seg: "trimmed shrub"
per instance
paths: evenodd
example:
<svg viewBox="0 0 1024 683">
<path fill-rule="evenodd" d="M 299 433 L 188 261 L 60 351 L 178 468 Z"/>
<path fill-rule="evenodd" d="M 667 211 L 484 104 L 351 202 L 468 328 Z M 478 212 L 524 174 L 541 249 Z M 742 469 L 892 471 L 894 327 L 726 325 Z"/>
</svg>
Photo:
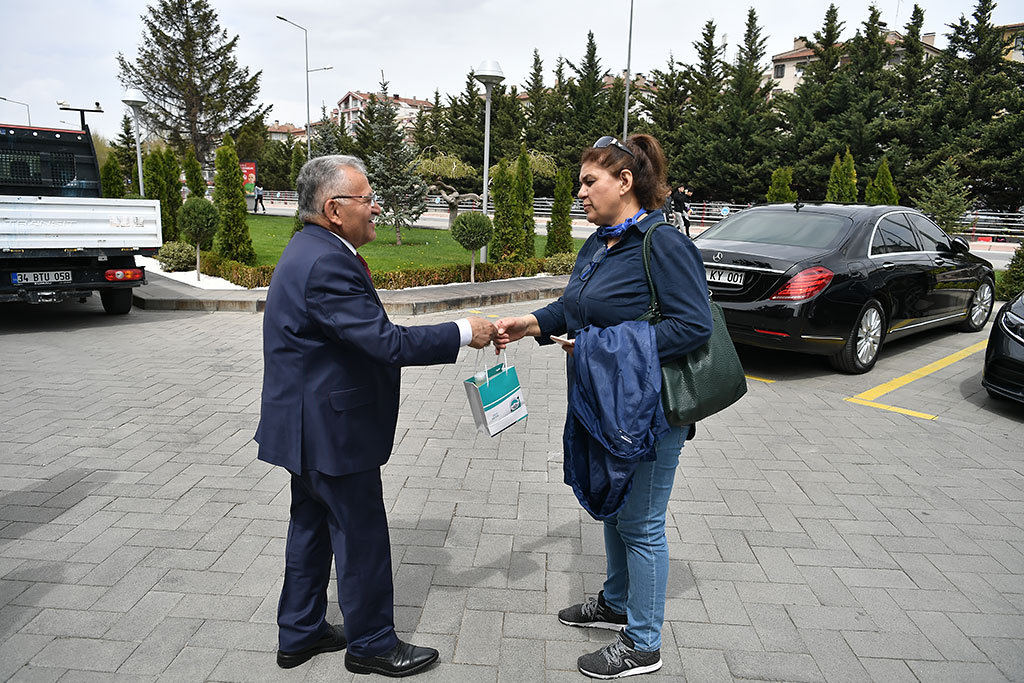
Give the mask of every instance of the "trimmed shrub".
<svg viewBox="0 0 1024 683">
<path fill-rule="evenodd" d="M 1024 290 L 1024 244 L 1017 247 L 1008 265 L 1001 278 L 998 278 L 996 289 L 996 299 L 1008 301 Z"/>
<path fill-rule="evenodd" d="M 571 274 L 576 261 L 576 255 L 571 253 L 559 253 L 545 258 L 545 267 L 547 272 L 553 275 L 560 275 Z"/>
<path fill-rule="evenodd" d="M 202 197 L 190 197 L 178 212 L 178 222 L 180 235 L 195 245 L 196 267 L 199 270 L 200 256 L 201 249 L 209 248 L 202 245 L 211 244 L 219 226 L 219 212 L 214 204 Z"/>
<path fill-rule="evenodd" d="M 899 205 L 899 196 L 896 190 L 886 157 L 883 156 L 874 179 L 869 180 L 865 192 L 865 202 L 874 205 Z"/>
<path fill-rule="evenodd" d="M 195 267 L 195 250 L 193 246 L 183 242 L 171 241 L 165 243 L 160 249 L 156 256 L 163 270 L 169 272 L 179 272 L 193 270 Z"/>
<path fill-rule="evenodd" d="M 493 224 L 489 217 L 482 213 L 476 212 L 464 212 L 455 218 L 450 231 L 453 239 L 470 252 L 471 257 L 470 272 L 470 282 L 475 282 L 475 259 L 476 251 L 487 245 L 490 241 L 493 234 Z"/>
<path fill-rule="evenodd" d="M 515 176 L 504 160 L 495 167 L 491 182 L 491 188 L 494 205 L 494 234 L 488 253 L 489 260 L 496 263 L 518 262 L 522 259 L 523 238 L 522 213 L 520 206 L 520 198 L 514 188 Z"/>
<path fill-rule="evenodd" d="M 798 198 L 797 193 L 791 187 L 793 175 L 792 168 L 788 167 L 776 168 L 772 173 L 770 186 L 766 196 L 766 201 L 770 203 L 785 203 L 796 202 Z"/>
</svg>

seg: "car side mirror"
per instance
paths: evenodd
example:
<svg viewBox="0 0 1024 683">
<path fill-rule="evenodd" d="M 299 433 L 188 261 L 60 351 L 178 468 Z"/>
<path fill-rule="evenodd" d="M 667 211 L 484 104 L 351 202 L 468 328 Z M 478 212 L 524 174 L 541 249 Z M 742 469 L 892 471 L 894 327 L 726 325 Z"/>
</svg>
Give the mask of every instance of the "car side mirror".
<svg viewBox="0 0 1024 683">
<path fill-rule="evenodd" d="M 970 244 L 963 236 L 954 236 L 951 241 L 951 245 L 953 253 L 963 253 L 965 254 L 970 252 Z"/>
</svg>

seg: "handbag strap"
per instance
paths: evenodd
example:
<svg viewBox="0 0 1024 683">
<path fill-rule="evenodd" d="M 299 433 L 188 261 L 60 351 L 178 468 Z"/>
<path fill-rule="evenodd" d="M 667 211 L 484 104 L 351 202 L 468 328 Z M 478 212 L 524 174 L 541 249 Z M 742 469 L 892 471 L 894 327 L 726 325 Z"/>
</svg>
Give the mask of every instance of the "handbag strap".
<svg viewBox="0 0 1024 683">
<path fill-rule="evenodd" d="M 662 225 L 669 225 L 664 220 L 651 226 L 645 231 L 642 243 L 642 256 L 645 275 L 649 291 L 649 309 L 641 318 L 657 321 L 661 319 L 660 303 L 650 270 L 650 264 L 651 238 L 656 229 Z"/>
<path fill-rule="evenodd" d="M 643 314 L 640 319 L 647 319 L 656 322 L 661 320 L 660 302 L 658 298 L 657 291 L 651 274 L 649 261 L 650 259 L 652 236 L 655 230 L 662 225 L 669 225 L 667 222 L 663 221 L 652 226 L 645 232 L 642 245 L 642 254 L 644 269 L 650 295 L 649 306 L 648 311 Z M 709 288 L 708 293 L 709 303 L 712 299 L 712 293 Z"/>
</svg>

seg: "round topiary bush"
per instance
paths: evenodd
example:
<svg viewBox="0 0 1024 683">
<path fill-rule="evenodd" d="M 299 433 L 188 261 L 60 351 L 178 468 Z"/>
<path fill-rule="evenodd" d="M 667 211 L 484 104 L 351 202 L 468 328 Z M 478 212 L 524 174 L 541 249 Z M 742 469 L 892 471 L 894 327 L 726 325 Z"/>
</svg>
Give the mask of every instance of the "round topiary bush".
<svg viewBox="0 0 1024 683">
<path fill-rule="evenodd" d="M 547 272 L 554 275 L 559 275 L 570 274 L 574 267 L 576 260 L 576 255 L 572 253 L 560 253 L 544 258 L 544 267 Z"/>
<path fill-rule="evenodd" d="M 213 203 L 201 197 L 190 197 L 178 212 L 178 224 L 179 234 L 193 244 L 198 244 L 205 250 L 210 248 L 214 237 L 219 227 L 219 211 Z"/>
<path fill-rule="evenodd" d="M 491 219 L 485 214 L 477 212 L 465 212 L 460 214 L 455 218 L 450 231 L 453 239 L 470 252 L 471 258 L 470 281 L 475 283 L 475 252 L 490 243 L 494 230 Z"/>
<path fill-rule="evenodd" d="M 187 243 L 172 241 L 164 244 L 156 255 L 156 258 L 164 271 L 169 272 L 189 271 L 195 269 L 195 248 Z"/>
<path fill-rule="evenodd" d="M 493 231 L 492 221 L 487 215 L 477 212 L 463 212 L 456 217 L 451 228 L 452 237 L 464 248 L 470 251 L 477 250 L 485 246 L 490 242 Z"/>
</svg>

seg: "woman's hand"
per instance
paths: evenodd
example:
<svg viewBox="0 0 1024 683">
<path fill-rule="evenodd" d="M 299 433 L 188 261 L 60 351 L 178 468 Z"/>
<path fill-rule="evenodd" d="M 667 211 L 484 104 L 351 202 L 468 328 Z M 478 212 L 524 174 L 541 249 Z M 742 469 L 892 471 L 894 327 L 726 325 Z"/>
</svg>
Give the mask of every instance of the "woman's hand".
<svg viewBox="0 0 1024 683">
<path fill-rule="evenodd" d="M 497 332 L 494 342 L 497 353 L 505 349 L 508 344 L 521 339 L 526 336 L 538 336 L 540 332 L 538 321 L 534 315 L 530 314 L 525 316 L 503 318 L 497 321 L 495 325 Z"/>
</svg>

